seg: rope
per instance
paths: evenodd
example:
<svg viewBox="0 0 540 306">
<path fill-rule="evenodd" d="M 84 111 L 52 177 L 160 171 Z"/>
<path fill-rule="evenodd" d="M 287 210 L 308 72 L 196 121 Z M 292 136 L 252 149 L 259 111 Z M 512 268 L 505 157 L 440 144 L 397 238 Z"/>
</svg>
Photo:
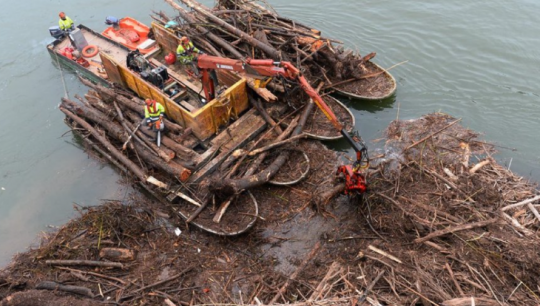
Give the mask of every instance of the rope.
<svg viewBox="0 0 540 306">
<path fill-rule="evenodd" d="M 67 88 L 64 77 L 63 70 L 58 58 L 58 54 L 57 52 L 53 50 L 53 51 L 55 54 L 57 63 L 60 69 L 60 72 L 63 86 L 64 90 L 64 98 L 69 99 L 69 96 Z"/>
</svg>

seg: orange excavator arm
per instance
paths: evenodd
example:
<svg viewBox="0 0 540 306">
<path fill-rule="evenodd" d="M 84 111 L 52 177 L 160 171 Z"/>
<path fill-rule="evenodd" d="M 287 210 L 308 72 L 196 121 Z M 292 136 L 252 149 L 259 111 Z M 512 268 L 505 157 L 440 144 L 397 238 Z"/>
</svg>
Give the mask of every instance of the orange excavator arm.
<svg viewBox="0 0 540 306">
<path fill-rule="evenodd" d="M 268 77 L 281 76 L 287 79 L 298 81 L 300 86 L 319 108 L 329 120 L 332 124 L 344 137 L 349 142 L 356 152 L 357 160 L 353 166 L 342 166 L 338 169 L 338 173 L 345 173 L 347 181 L 345 193 L 354 192 L 364 193 L 366 189 L 366 185 L 364 177 L 359 172 L 363 158 L 367 158 L 367 150 L 365 146 L 355 141 L 339 121 L 336 116 L 317 92 L 294 65 L 287 61 L 277 62 L 271 59 L 248 59 L 244 61 L 201 54 L 196 59 L 198 67 L 202 70 L 202 82 L 206 97 L 208 101 L 212 100 L 215 95 L 215 90 L 213 81 L 209 74 L 209 69 L 220 69 L 238 72 L 242 74 L 252 75 L 256 78 L 261 76 Z"/>
<path fill-rule="evenodd" d="M 202 54 L 197 57 L 198 67 L 203 71 L 203 87 L 209 83 L 210 77 L 206 81 L 204 74 L 209 69 L 221 69 L 250 74 L 268 77 L 281 76 L 291 80 L 297 80 L 301 87 L 321 110 L 334 126 L 337 129 L 341 131 L 343 127 L 333 112 L 315 90 L 301 74 L 297 68 L 289 62 L 276 62 L 270 59 L 265 59 L 261 60 L 255 59 L 248 59 L 244 62 L 239 60 L 224 58 Z M 214 98 L 212 92 L 207 92 L 205 87 L 206 97 L 209 101 Z"/>
</svg>

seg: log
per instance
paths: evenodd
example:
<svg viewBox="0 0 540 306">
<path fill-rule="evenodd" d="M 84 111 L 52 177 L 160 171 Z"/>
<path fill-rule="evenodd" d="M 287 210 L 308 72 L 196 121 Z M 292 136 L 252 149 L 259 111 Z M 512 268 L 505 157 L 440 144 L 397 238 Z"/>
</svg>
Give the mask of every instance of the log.
<svg viewBox="0 0 540 306">
<path fill-rule="evenodd" d="M 134 291 L 133 293 L 135 293 L 143 291 L 147 289 L 153 288 L 171 281 L 179 278 L 192 270 L 193 270 L 193 267 L 188 267 L 179 273 L 173 276 L 168 278 L 149 285 L 145 286 Z"/>
<path fill-rule="evenodd" d="M 382 250 L 371 245 L 369 245 L 368 248 L 369 249 L 372 251 L 377 253 L 392 260 L 401 264 L 402 264 L 402 261 L 398 258 Z"/>
<path fill-rule="evenodd" d="M 177 155 L 174 151 L 164 145 L 159 147 L 152 141 L 148 140 L 138 129 L 134 134 L 134 138 L 142 144 L 148 149 L 152 151 L 157 153 L 165 162 L 169 162 Z M 126 124 L 130 130 L 135 130 L 136 128 L 133 124 L 126 122 Z"/>
<path fill-rule="evenodd" d="M 431 239 L 451 233 L 453 233 L 459 231 L 482 227 L 492 224 L 498 221 L 498 218 L 494 218 L 488 220 L 456 226 L 455 227 L 451 227 L 433 232 L 430 234 L 421 238 L 418 238 L 413 241 L 416 243 L 422 243 Z"/>
<path fill-rule="evenodd" d="M 49 265 L 70 266 L 89 266 L 98 267 L 115 268 L 119 268 L 123 270 L 124 266 L 122 263 L 116 262 L 91 261 L 89 260 L 46 260 L 45 263 Z"/>
<path fill-rule="evenodd" d="M 478 171 L 483 167 L 491 163 L 491 161 L 492 160 L 488 159 L 477 164 L 469 170 L 469 173 L 472 174 L 476 173 Z"/>
<path fill-rule="evenodd" d="M 196 25 L 197 21 L 183 8 L 172 0 L 164 0 L 168 3 L 175 9 L 179 12 L 180 16 L 190 24 L 195 25 L 195 28 L 200 34 L 205 35 L 209 39 L 226 50 L 229 51 L 232 56 L 238 59 L 245 59 L 243 55 L 238 51 L 234 47 L 224 40 L 206 29 Z"/>
<path fill-rule="evenodd" d="M 237 195 L 231 195 L 226 201 L 221 204 L 213 219 L 213 222 L 217 223 L 221 223 L 220 222 L 227 209 L 234 200 L 236 199 Z"/>
<path fill-rule="evenodd" d="M 107 130 L 109 135 L 110 135 L 123 143 L 129 137 L 117 123 L 112 122 L 103 114 L 97 110 L 79 105 L 77 105 L 73 102 L 63 98 L 63 105 L 72 109 L 78 114 L 98 124 Z M 140 146 L 134 144 L 137 153 L 148 163 L 154 167 L 162 170 L 169 174 L 179 178 L 180 180 L 185 181 L 190 175 L 192 171 L 173 161 L 166 163 L 164 162 L 158 157 L 148 150 Z"/>
<path fill-rule="evenodd" d="M 265 153 L 260 154 L 252 163 L 244 175 L 245 176 L 249 176 L 253 174 L 264 160 L 268 154 L 268 152 L 263 152 Z M 296 127 L 299 120 L 299 117 L 295 117 L 284 132 L 276 138 L 276 141 L 280 141 L 288 137 L 292 132 L 295 127 Z"/>
<path fill-rule="evenodd" d="M 88 131 L 118 160 L 136 176 L 143 182 L 146 182 L 147 177 L 143 170 L 136 165 L 118 150 L 89 124 L 85 121 L 79 117 L 62 107 L 58 108 L 70 118 L 76 122 L 81 126 Z"/>
<path fill-rule="evenodd" d="M 130 135 L 125 142 L 126 143 L 128 142 L 130 137 L 133 136 L 134 139 L 147 149 L 155 153 L 167 163 L 173 159 L 175 155 L 172 151 L 164 147 L 162 148 L 157 147 L 154 143 L 146 141 L 138 137 L 135 133 L 135 127 L 129 127 L 123 115 L 123 113 L 119 107 L 117 102 L 115 100 L 113 103 L 118 115 L 118 119 L 124 128 L 126 132 Z M 124 146 L 121 148 L 124 149 Z"/>
<path fill-rule="evenodd" d="M 162 140 L 161 138 L 162 145 L 171 149 L 176 153 L 178 157 L 184 160 L 189 160 L 196 159 L 199 154 L 175 141 L 166 135 L 162 135 Z M 145 129 L 141 129 L 135 134 L 139 135 L 144 134 L 150 137 L 154 137 L 154 133 Z M 139 118 L 134 112 L 127 112 L 126 114 L 133 122 Z M 167 123 L 165 125 L 168 129 Z"/>
<path fill-rule="evenodd" d="M 94 272 L 88 271 L 84 271 L 71 268 L 63 267 L 58 267 L 58 269 L 68 271 L 77 273 L 83 275 L 89 275 L 109 280 L 115 281 L 124 285 L 128 284 L 127 283 L 127 282 L 121 279 L 114 277 Z"/>
<path fill-rule="evenodd" d="M 248 156 L 254 156 L 256 155 L 272 149 L 295 141 L 299 139 L 307 138 L 308 136 L 304 134 L 300 134 L 281 141 L 275 142 L 269 145 L 252 151 L 248 153 Z"/>
<path fill-rule="evenodd" d="M 478 306 L 497 306 L 501 305 L 500 303 L 494 300 L 485 298 L 471 297 L 466 297 L 464 298 L 458 298 L 442 302 L 442 306 L 469 306 L 473 305 Z"/>
<path fill-rule="evenodd" d="M 362 295 L 358 300 L 359 306 L 361 306 L 369 293 L 377 283 L 382 276 L 383 276 L 385 272 L 384 270 L 380 272 L 379 273 L 375 279 L 369 284 L 365 291 Z"/>
<path fill-rule="evenodd" d="M 65 285 L 59 284 L 55 282 L 49 281 L 43 281 L 36 286 L 36 289 L 41 290 L 63 291 L 66 292 L 84 296 L 91 298 L 95 297 L 94 296 L 94 295 L 90 289 L 85 287 L 77 286 Z"/>
<path fill-rule="evenodd" d="M 213 179 L 211 185 L 211 190 L 215 191 L 219 191 L 230 194 L 237 194 L 244 190 L 256 187 L 266 183 L 274 176 L 288 159 L 290 154 L 290 151 L 283 151 L 266 169 L 254 175 L 245 176 L 239 179 Z M 314 102 L 312 102 L 306 106 L 301 116 L 298 124 L 292 134 L 292 136 L 296 136 L 301 133 L 304 125 L 310 113 L 313 109 Z"/>
<path fill-rule="evenodd" d="M 275 60 L 281 59 L 281 53 L 273 47 L 262 42 L 254 38 L 248 34 L 229 24 L 218 17 L 212 14 L 207 10 L 200 5 L 197 1 L 191 0 L 179 0 L 184 4 L 207 18 L 211 21 L 227 30 L 241 38 L 248 43 L 254 47 L 258 48 L 267 54 Z M 165 0 L 167 2 L 171 4 L 172 0 Z"/>
<path fill-rule="evenodd" d="M 136 120 L 133 122 L 140 122 L 144 115 L 144 102 L 138 98 L 134 97 L 131 99 L 117 93 L 116 93 L 114 89 L 108 88 L 100 84 L 95 84 L 83 78 L 79 78 L 83 84 L 96 90 L 103 99 L 106 104 L 111 104 L 115 101 L 131 110 L 132 111 L 138 114 L 139 118 L 138 121 Z M 165 118 L 165 123 L 168 129 L 175 133 L 181 134 L 189 132 L 179 125 Z"/>
<path fill-rule="evenodd" d="M 258 87 L 255 82 L 255 79 L 244 75 L 245 76 L 241 76 L 246 79 L 247 83 L 248 86 L 253 90 L 262 98 L 266 101 L 269 102 L 275 102 L 278 98 L 271 92 L 268 89 L 264 88 Z"/>
<path fill-rule="evenodd" d="M 529 204 L 534 202 L 540 200 L 540 195 L 538 195 L 534 197 L 533 198 L 522 201 L 521 202 L 509 205 L 506 206 L 501 209 L 501 211 L 505 211 L 514 208 Z"/>
<path fill-rule="evenodd" d="M 322 294 L 324 296 L 325 291 L 333 289 L 329 286 L 329 282 L 337 276 L 335 275 L 339 275 L 343 273 L 343 267 L 335 260 L 328 269 L 326 274 L 313 291 L 309 297 L 306 302 L 311 303 L 315 301 L 319 301 Z"/>
<path fill-rule="evenodd" d="M 278 126 L 277 126 L 275 121 L 273 120 L 264 107 L 262 107 L 261 103 L 257 100 L 251 97 L 249 97 L 249 102 L 256 108 L 259 113 L 263 118 L 270 126 L 274 128 L 276 135 L 283 133 L 283 130 Z"/>
<path fill-rule="evenodd" d="M 113 89 L 105 87 L 100 84 L 95 84 L 83 78 L 79 78 L 82 83 L 91 88 L 97 91 L 102 98 L 104 102 L 110 104 L 116 100 L 121 104 L 136 112 L 141 116 L 145 115 L 144 114 L 144 109 L 142 104 L 138 104 L 135 102 L 123 96 L 117 94 Z"/>
<path fill-rule="evenodd" d="M 122 262 L 131 261 L 135 260 L 135 254 L 134 250 L 122 248 L 102 248 L 99 254 L 100 258 L 104 258 L 108 260 Z"/>
</svg>

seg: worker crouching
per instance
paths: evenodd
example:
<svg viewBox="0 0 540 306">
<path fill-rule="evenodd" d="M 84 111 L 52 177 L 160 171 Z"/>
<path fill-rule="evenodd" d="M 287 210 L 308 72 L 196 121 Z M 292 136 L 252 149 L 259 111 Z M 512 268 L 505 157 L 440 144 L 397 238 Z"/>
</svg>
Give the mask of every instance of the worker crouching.
<svg viewBox="0 0 540 306">
<path fill-rule="evenodd" d="M 145 102 L 146 103 L 145 110 L 145 119 L 147 130 L 156 132 L 159 131 L 164 131 L 165 127 L 164 121 L 165 109 L 163 105 L 154 100 L 150 99 L 146 99 Z"/>
<path fill-rule="evenodd" d="M 193 43 L 187 37 L 183 36 L 180 40 L 180 44 L 178 46 L 176 51 L 177 55 L 177 59 L 184 67 L 188 71 L 190 66 L 192 72 L 196 77 L 200 77 L 199 70 L 197 66 L 194 62 L 195 56 L 203 53 L 199 49 L 195 47 Z"/>
</svg>

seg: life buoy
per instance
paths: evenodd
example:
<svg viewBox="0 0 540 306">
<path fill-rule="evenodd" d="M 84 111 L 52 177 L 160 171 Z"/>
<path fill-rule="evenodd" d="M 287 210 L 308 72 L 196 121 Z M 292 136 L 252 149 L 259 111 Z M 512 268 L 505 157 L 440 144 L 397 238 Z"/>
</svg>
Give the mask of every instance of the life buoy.
<svg viewBox="0 0 540 306">
<path fill-rule="evenodd" d="M 82 53 L 83 57 L 89 58 L 95 56 L 98 52 L 99 50 L 97 46 L 93 45 L 88 45 L 82 49 Z"/>
</svg>

